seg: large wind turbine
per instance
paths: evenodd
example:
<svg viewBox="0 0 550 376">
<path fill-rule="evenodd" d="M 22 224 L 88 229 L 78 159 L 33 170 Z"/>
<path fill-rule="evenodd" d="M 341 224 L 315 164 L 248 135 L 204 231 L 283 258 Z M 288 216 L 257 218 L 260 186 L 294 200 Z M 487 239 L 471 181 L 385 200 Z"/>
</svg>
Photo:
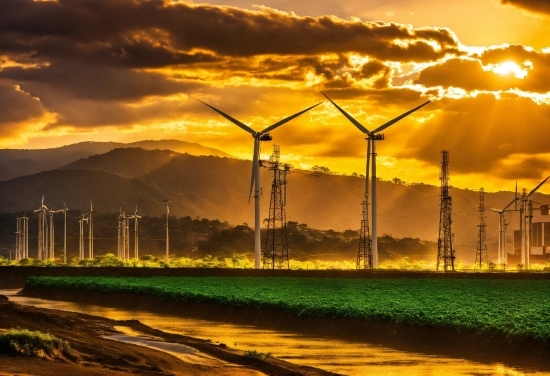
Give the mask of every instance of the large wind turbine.
<svg viewBox="0 0 550 376">
<path fill-rule="evenodd" d="M 251 182 L 249 194 L 249 203 L 251 197 L 253 185 L 254 187 L 255 209 L 255 268 L 259 270 L 261 261 L 261 250 L 260 227 L 260 170 L 259 165 L 260 143 L 262 141 L 271 141 L 272 138 L 269 132 L 317 106 L 322 103 L 319 103 L 304 110 L 283 119 L 258 132 L 227 114 L 199 100 L 202 103 L 209 107 L 213 110 L 245 131 L 251 134 L 254 139 L 253 164 L 252 167 Z"/>
<path fill-rule="evenodd" d="M 369 164 L 372 164 L 372 203 L 371 207 L 372 213 L 372 268 L 377 268 L 378 261 L 377 238 L 377 192 L 376 187 L 377 183 L 376 168 L 376 141 L 384 140 L 384 135 L 379 133 L 395 123 L 421 108 L 430 102 L 430 100 L 417 107 L 383 124 L 372 131 L 370 131 L 356 120 L 349 114 L 329 98 L 325 93 L 321 92 L 343 115 L 363 133 L 367 136 L 367 145 L 366 178 L 365 201 L 368 202 L 369 169 Z M 368 214 L 364 212 L 364 217 L 368 216 Z M 373 160 L 369 161 L 369 160 L 371 155 Z"/>
</svg>

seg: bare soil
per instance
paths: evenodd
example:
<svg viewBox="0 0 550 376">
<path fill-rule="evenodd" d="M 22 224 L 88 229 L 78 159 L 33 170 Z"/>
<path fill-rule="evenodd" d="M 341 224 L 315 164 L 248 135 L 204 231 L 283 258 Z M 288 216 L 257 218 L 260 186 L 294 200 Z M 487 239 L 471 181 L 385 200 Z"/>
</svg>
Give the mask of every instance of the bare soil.
<svg viewBox="0 0 550 376">
<path fill-rule="evenodd" d="M 69 341 L 71 347 L 78 355 L 79 360 L 71 361 L 66 359 L 48 360 L 32 357 L 16 357 L 0 354 L 0 376 L 9 375 L 35 375 L 54 376 L 65 375 L 100 376 L 145 375 L 150 376 L 187 375 L 254 376 L 267 374 L 272 375 L 287 375 L 322 376 L 335 374 L 313 368 L 300 366 L 274 358 L 262 360 L 245 356 L 240 352 L 227 347 L 204 340 L 167 333 L 153 329 L 134 320 L 128 321 L 119 321 L 93 316 L 56 310 L 42 309 L 10 302 L 6 297 L 0 295 L 0 329 L 18 328 L 41 331 Z M 186 345 L 219 360 L 214 366 L 185 361 L 171 354 L 145 347 L 115 341 L 103 337 L 118 333 L 114 326 L 125 326 L 135 331 L 161 338 L 164 341 Z"/>
</svg>

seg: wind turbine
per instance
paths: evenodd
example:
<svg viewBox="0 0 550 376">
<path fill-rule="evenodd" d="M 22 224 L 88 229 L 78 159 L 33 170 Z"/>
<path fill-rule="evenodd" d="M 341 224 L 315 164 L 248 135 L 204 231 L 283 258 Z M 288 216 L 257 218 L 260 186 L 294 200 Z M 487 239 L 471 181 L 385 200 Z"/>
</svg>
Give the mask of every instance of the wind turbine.
<svg viewBox="0 0 550 376">
<path fill-rule="evenodd" d="M 37 258 L 42 261 L 44 258 L 48 242 L 47 239 L 47 230 L 46 232 L 47 224 L 47 220 L 46 213 L 48 209 L 44 204 L 44 196 L 42 196 L 41 207 L 33 212 L 38 213 L 39 217 L 38 236 L 38 247 Z"/>
<path fill-rule="evenodd" d="M 504 230 L 505 224 L 504 217 L 504 213 L 512 210 L 507 210 L 512 204 L 516 203 L 518 199 L 517 194 L 517 185 L 516 188 L 516 197 L 507 205 L 501 210 L 494 209 L 493 207 L 489 209 L 494 212 L 499 214 L 499 231 L 498 254 L 498 265 L 506 265 L 507 261 L 506 252 L 506 236 Z"/>
<path fill-rule="evenodd" d="M 93 209 L 92 200 L 90 197 L 90 209 L 88 219 L 89 217 L 89 258 L 93 258 L 94 257 L 93 246 L 93 213 Z"/>
<path fill-rule="evenodd" d="M 133 220 L 134 218 L 134 258 L 139 258 L 138 253 L 139 255 L 138 248 L 139 250 L 138 243 L 138 219 L 142 217 L 137 214 L 137 204 L 136 206 L 134 215 L 126 217 Z"/>
<path fill-rule="evenodd" d="M 166 203 L 166 263 L 170 262 L 169 261 L 169 203 L 172 201 L 168 200 L 167 200 L 162 201 Z"/>
<path fill-rule="evenodd" d="M 85 258 L 84 241 L 84 221 L 88 222 L 88 217 L 86 217 L 88 213 L 85 214 L 81 212 L 80 216 L 79 217 L 79 259 L 82 260 Z"/>
<path fill-rule="evenodd" d="M 384 140 L 384 135 L 380 133 L 380 132 L 431 102 L 428 101 L 417 107 L 383 124 L 372 131 L 370 131 L 356 120 L 349 114 L 329 98 L 325 93 L 321 92 L 343 115 L 363 133 L 367 135 L 366 179 L 365 198 L 366 204 L 368 208 L 368 202 L 369 192 L 368 188 L 369 182 L 369 165 L 372 162 L 372 249 L 372 268 L 377 268 L 378 260 L 377 237 L 377 195 L 376 156 L 376 141 Z M 363 219 L 368 219 L 368 210 L 364 210 L 363 215 Z M 372 154 L 372 161 L 370 160 Z"/>
<path fill-rule="evenodd" d="M 259 165 L 260 145 L 261 141 L 271 141 L 272 138 L 269 132 L 297 117 L 322 103 L 317 104 L 297 113 L 283 119 L 269 126 L 261 131 L 257 132 L 243 123 L 227 114 L 199 100 L 199 101 L 207 106 L 245 131 L 251 134 L 254 140 L 253 160 L 250 189 L 249 194 L 249 203 L 251 198 L 253 186 L 254 186 L 255 210 L 255 268 L 259 270 L 261 261 L 261 249 L 260 226 L 260 170 Z"/>
<path fill-rule="evenodd" d="M 530 245 L 529 241 L 530 235 L 529 233 L 530 229 L 527 225 L 528 224 L 527 217 L 526 213 L 528 213 L 528 198 L 538 190 L 550 177 L 550 175 L 540 183 L 527 194 L 524 188 L 521 199 L 520 216 L 520 226 L 522 239 L 521 246 L 521 261 L 527 271 L 529 268 Z"/>
<path fill-rule="evenodd" d="M 66 245 L 67 235 L 67 221 L 66 223 L 67 217 L 67 213 L 68 209 L 66 206 L 65 202 L 63 202 L 64 208 L 62 209 L 64 214 L 64 264 L 68 263 L 67 262 L 67 249 Z"/>
</svg>

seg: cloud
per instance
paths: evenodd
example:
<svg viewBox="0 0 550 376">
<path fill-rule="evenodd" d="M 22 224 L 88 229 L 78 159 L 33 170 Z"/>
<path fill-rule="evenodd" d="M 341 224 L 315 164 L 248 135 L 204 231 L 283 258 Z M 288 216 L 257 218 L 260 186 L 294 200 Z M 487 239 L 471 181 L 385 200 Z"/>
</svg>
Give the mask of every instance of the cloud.
<svg viewBox="0 0 550 376">
<path fill-rule="evenodd" d="M 515 45 L 489 48 L 480 54 L 465 59 L 459 58 L 449 59 L 441 63 L 432 65 L 422 70 L 413 82 L 428 88 L 440 87 L 447 88 L 453 87 L 463 89 L 467 91 L 508 91 L 514 89 L 526 92 L 545 94 L 550 91 L 550 81 L 546 79 L 550 74 L 550 54 L 540 52 L 521 46 Z M 519 71 L 499 73 L 495 71 L 501 66 L 509 63 Z"/>
<path fill-rule="evenodd" d="M 372 56 L 381 60 L 408 61 L 433 61 L 450 54 L 459 54 L 457 38 L 450 30 L 443 28 L 418 28 L 394 23 L 347 21 L 332 16 L 302 17 L 268 8 L 252 11 L 228 7 L 180 3 L 169 5 L 161 0 L 142 1 L 120 0 L 66 0 L 43 2 L 28 0 L 3 0 L 3 15 L 0 21 L 0 51 L 11 54 L 31 54 L 38 59 L 62 57 L 128 66 L 165 66 L 214 60 L 213 54 L 231 56 L 248 56 L 268 54 L 313 54 L 355 52 Z"/>
<path fill-rule="evenodd" d="M 438 115 L 425 122 L 421 128 L 412 132 L 406 149 L 397 153 L 399 157 L 414 158 L 427 162 L 438 163 L 440 150 L 450 150 L 451 171 L 459 173 L 490 173 L 495 176 L 506 178 L 513 176 L 535 177 L 540 169 L 530 169 L 529 158 L 524 158 L 525 163 L 521 165 L 506 163 L 515 155 L 541 155 L 550 154 L 550 107 L 546 105 L 538 105 L 529 99 L 513 96 L 497 99 L 492 94 L 481 94 L 474 98 L 467 98 L 455 100 L 445 99 L 441 101 Z"/>
<path fill-rule="evenodd" d="M 28 91 L 33 92 L 33 88 L 43 87 L 52 90 L 61 91 L 78 98 L 102 101 L 133 101 L 149 96 L 165 96 L 197 88 L 201 84 L 190 82 L 185 82 L 171 79 L 163 74 L 131 70 L 64 60 L 56 60 L 46 66 L 41 66 L 33 68 L 26 68 L 18 67 L 4 68 L 0 73 L 0 79 L 8 79 L 18 83 Z M 37 89 L 36 96 L 42 97 L 44 93 Z"/>
<path fill-rule="evenodd" d="M 27 129 L 29 123 L 42 117 L 47 114 L 41 102 L 31 97 L 29 94 L 22 91 L 16 86 L 0 83 L 0 138 L 14 138 Z"/>
<path fill-rule="evenodd" d="M 501 4 L 508 4 L 533 12 L 541 14 L 550 15 L 550 3 L 546 0 L 501 0 Z"/>
</svg>

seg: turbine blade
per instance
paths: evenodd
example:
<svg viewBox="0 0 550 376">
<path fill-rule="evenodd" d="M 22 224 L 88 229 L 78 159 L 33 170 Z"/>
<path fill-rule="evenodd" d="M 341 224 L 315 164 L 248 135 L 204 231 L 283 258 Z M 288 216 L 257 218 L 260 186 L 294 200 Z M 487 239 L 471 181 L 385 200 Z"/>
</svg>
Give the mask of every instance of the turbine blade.
<svg viewBox="0 0 550 376">
<path fill-rule="evenodd" d="M 299 116 L 304 113 L 321 104 L 323 102 L 321 102 L 317 104 L 297 113 L 277 122 L 261 131 L 260 133 L 265 133 L 269 132 L 282 125 Z"/>
<path fill-rule="evenodd" d="M 511 202 L 502 209 L 502 213 L 503 212 L 510 206 L 517 201 L 517 198 L 514 198 Z"/>
<path fill-rule="evenodd" d="M 498 210 L 493 208 L 489 208 L 489 210 L 500 214 L 502 212 Z"/>
<path fill-rule="evenodd" d="M 340 107 L 328 97 L 325 93 L 321 92 L 344 116 L 362 132 L 368 135 L 370 135 L 371 132 L 356 120 L 344 110 Z"/>
<path fill-rule="evenodd" d="M 527 196 L 528 197 L 535 193 L 550 177 L 549 175 L 546 179 L 545 179 L 530 192 Z"/>
<path fill-rule="evenodd" d="M 399 116 L 380 126 L 373 131 L 371 132 L 373 133 L 377 133 L 387 128 L 402 119 L 421 108 L 431 102 L 432 101 L 428 101 L 423 104 Z"/>
<path fill-rule="evenodd" d="M 516 179 L 515 192 L 515 200 L 516 198 L 515 210 L 517 210 L 517 206 L 518 194 L 518 184 Z"/>
<path fill-rule="evenodd" d="M 234 118 L 227 114 L 217 109 L 198 99 L 196 99 L 200 102 L 204 104 L 212 109 L 225 118 L 241 128 L 242 129 L 254 135 L 256 132 L 252 129 L 243 123 Z"/>
<path fill-rule="evenodd" d="M 250 186 L 248 203 L 250 203 L 253 187 L 256 182 L 255 179 L 255 167 L 258 162 L 259 156 L 258 158 L 259 150 L 259 144 L 260 142 L 258 138 L 254 138 L 254 152 L 252 165 L 251 178 L 251 182 Z"/>
</svg>

